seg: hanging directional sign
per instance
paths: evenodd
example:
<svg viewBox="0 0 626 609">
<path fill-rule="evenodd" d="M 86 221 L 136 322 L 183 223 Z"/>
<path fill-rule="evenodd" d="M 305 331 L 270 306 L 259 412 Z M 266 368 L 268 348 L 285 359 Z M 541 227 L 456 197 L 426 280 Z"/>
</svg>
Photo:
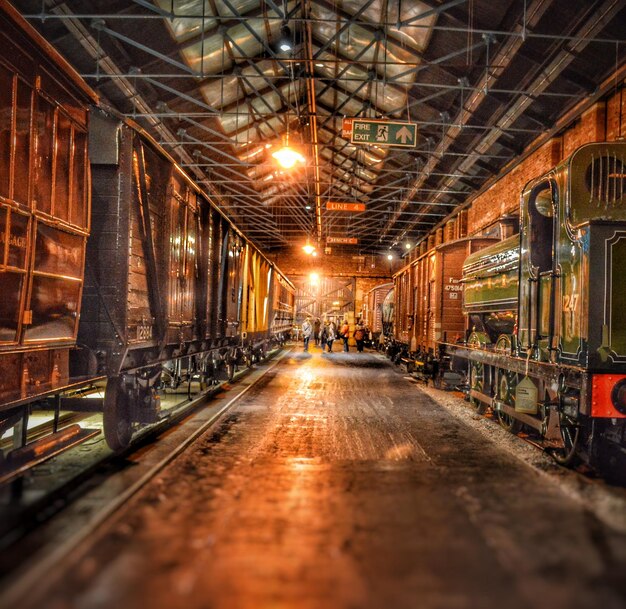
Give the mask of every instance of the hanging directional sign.
<svg viewBox="0 0 626 609">
<path fill-rule="evenodd" d="M 349 141 L 351 140 L 352 128 L 352 124 L 353 118 L 342 118 L 342 137 Z"/>
<path fill-rule="evenodd" d="M 333 211 L 356 212 L 362 212 L 366 210 L 365 204 L 361 203 L 346 202 L 342 202 L 328 201 L 326 205 L 326 209 Z"/>
<path fill-rule="evenodd" d="M 351 142 L 384 146 L 415 147 L 417 142 L 417 124 L 415 123 L 381 121 L 354 119 L 352 121 Z"/>
<path fill-rule="evenodd" d="M 342 120 L 342 137 L 350 142 L 352 138 L 353 121 L 361 119 L 357 119 L 350 117 L 344 117 Z M 383 119 L 362 119 L 369 122 L 384 123 L 388 122 Z"/>
<path fill-rule="evenodd" d="M 333 237 L 329 236 L 326 240 L 327 244 L 345 244 L 354 245 L 358 244 L 358 238 L 350 237 Z"/>
</svg>

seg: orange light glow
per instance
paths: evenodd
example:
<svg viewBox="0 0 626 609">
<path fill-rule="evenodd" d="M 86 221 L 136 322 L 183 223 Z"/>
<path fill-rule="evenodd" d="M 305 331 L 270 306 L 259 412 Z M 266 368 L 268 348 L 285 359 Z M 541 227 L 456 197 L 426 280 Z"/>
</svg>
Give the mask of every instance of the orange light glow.
<svg viewBox="0 0 626 609">
<path fill-rule="evenodd" d="M 292 168 L 297 162 L 304 163 L 305 159 L 303 155 L 289 147 L 286 146 L 272 153 L 272 157 L 275 158 L 282 167 L 288 169 Z"/>
</svg>

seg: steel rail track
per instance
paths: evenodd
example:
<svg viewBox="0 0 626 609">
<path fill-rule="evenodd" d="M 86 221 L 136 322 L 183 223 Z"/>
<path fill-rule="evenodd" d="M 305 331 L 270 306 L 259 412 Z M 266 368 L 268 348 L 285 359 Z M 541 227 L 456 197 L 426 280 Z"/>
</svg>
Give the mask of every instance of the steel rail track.
<svg viewBox="0 0 626 609">
<path fill-rule="evenodd" d="M 54 428 L 54 420 L 49 420 L 38 424 L 27 431 L 27 441 L 30 442 L 43 438 L 52 432 Z M 93 413 L 65 412 L 61 414 L 57 423 L 59 429 L 80 422 L 89 416 L 93 416 Z M 12 446 L 13 438 L 2 438 L 0 441 L 0 450 L 9 450 Z"/>
</svg>

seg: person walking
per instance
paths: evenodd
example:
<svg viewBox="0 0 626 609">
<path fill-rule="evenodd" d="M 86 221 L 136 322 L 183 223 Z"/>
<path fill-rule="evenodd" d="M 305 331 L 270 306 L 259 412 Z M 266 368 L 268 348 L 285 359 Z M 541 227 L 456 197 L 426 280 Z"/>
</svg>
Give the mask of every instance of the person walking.
<svg viewBox="0 0 626 609">
<path fill-rule="evenodd" d="M 337 327 L 334 321 L 331 321 L 327 329 L 326 330 L 327 334 L 326 341 L 329 353 L 332 352 L 332 346 L 335 339 L 337 335 Z"/>
<path fill-rule="evenodd" d="M 353 335 L 356 342 L 357 352 L 362 353 L 364 347 L 364 343 L 366 335 L 364 326 L 362 324 L 358 324 Z"/>
<path fill-rule="evenodd" d="M 326 346 L 327 346 L 328 332 L 329 322 L 325 321 L 322 329 L 320 333 L 320 345 L 321 343 L 322 352 L 324 351 Z"/>
<path fill-rule="evenodd" d="M 320 337 L 321 331 L 321 322 L 319 318 L 320 317 L 316 317 L 314 321 L 313 328 L 313 333 L 315 346 L 319 346 L 321 335 Z M 322 347 L 323 349 L 323 344 Z"/>
<path fill-rule="evenodd" d="M 312 326 L 309 318 L 307 317 L 302 325 L 302 332 L 304 343 L 304 351 L 306 352 L 308 351 L 309 343 L 312 331 Z"/>
<path fill-rule="evenodd" d="M 347 321 L 348 320 L 344 320 L 341 326 L 340 331 L 340 335 L 343 341 L 343 352 L 349 352 L 349 343 L 348 345 L 349 337 L 349 325 Z"/>
</svg>

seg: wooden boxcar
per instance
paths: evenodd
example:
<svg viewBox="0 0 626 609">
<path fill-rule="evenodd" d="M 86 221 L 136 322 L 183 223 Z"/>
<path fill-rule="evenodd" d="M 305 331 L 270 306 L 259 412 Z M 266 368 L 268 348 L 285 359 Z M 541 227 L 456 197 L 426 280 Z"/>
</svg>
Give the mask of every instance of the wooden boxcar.
<svg viewBox="0 0 626 609">
<path fill-rule="evenodd" d="M 79 340 L 96 356 L 90 373 L 109 376 L 104 406 L 106 438 L 112 446 L 124 446 L 129 440 L 133 421 L 154 421 L 159 415 L 158 387 L 175 385 L 195 374 L 207 383 L 216 378 L 232 378 L 236 365 L 263 356 L 272 343 L 284 341 L 293 322 L 294 287 L 262 253 L 246 239 L 164 151 L 140 128 L 108 112 L 96 112 L 92 118 L 90 147 L 93 182 L 93 228 L 88 247 L 83 313 Z"/>
<path fill-rule="evenodd" d="M 0 82 L 4 83 L 0 89 L 0 257 L 0 362 L 3 372 L 0 382 L 0 433 L 13 427 L 22 434 L 15 441 L 17 446 L 25 442 L 28 409 L 21 406 L 74 382 L 69 366 L 69 351 L 75 345 L 80 313 L 85 248 L 90 226 L 88 183 L 87 136 L 90 104 L 98 100 L 96 96 L 57 52 L 22 19 L 7 2 L 0 2 Z"/>
<path fill-rule="evenodd" d="M 362 321 L 372 334 L 373 343 L 377 343 L 383 330 L 383 315 L 382 306 L 385 299 L 393 288 L 393 283 L 385 283 L 371 289 L 366 295 L 364 301 Z"/>
<path fill-rule="evenodd" d="M 466 325 L 462 307 L 462 270 L 465 259 L 471 254 L 493 243 L 494 238 L 468 237 L 434 247 L 403 268 L 394 276 L 395 292 L 395 321 L 394 336 L 396 344 L 400 346 L 404 358 L 415 359 L 418 354 L 425 355 L 434 354 L 440 340 L 454 341 L 464 339 Z"/>
<path fill-rule="evenodd" d="M 0 452 L 0 479 L 33 458 L 41 460 L 98 432 L 82 430 L 79 425 L 59 426 L 59 412 L 103 408 L 105 436 L 113 449 L 127 445 L 135 428 L 160 417 L 159 391 L 193 378 L 205 383 L 232 377 L 237 363 L 249 363 L 286 339 L 294 321 L 294 286 L 225 216 L 217 206 L 141 128 L 93 105 L 99 100 L 74 71 L 4 0 L 0 0 L 0 76 L 5 84 L 0 93 L 0 240 L 2 261 L 0 267 L 0 359 L 4 372 L 0 385 L 0 435 L 13 430 L 12 448 Z M 30 413 L 37 408 L 55 411 L 51 434 L 33 442 L 27 430 Z M 77 391 L 91 388 L 106 379 L 105 399 L 82 400 Z"/>
</svg>

